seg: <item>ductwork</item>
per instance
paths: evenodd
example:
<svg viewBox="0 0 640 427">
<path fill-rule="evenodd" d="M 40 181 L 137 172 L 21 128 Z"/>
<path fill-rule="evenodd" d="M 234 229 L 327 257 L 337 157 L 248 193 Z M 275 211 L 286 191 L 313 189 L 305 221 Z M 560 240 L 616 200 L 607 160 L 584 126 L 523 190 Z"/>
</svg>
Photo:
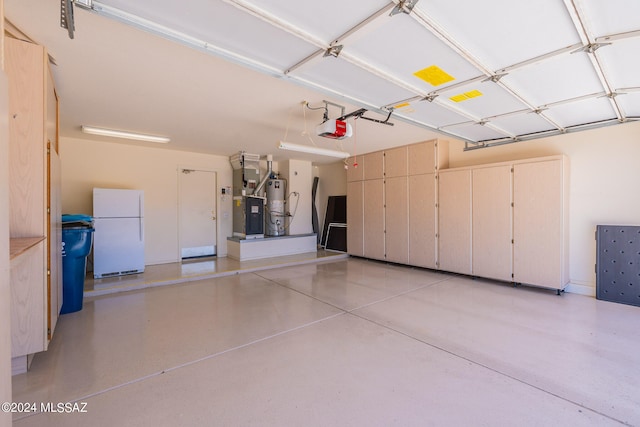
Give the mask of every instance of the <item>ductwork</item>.
<svg viewBox="0 0 640 427">
<path fill-rule="evenodd" d="M 270 177 L 272 172 L 272 155 L 270 154 L 268 155 L 267 156 L 267 171 L 264 177 L 257 186 L 252 194 L 253 195 L 258 195 Z"/>
</svg>

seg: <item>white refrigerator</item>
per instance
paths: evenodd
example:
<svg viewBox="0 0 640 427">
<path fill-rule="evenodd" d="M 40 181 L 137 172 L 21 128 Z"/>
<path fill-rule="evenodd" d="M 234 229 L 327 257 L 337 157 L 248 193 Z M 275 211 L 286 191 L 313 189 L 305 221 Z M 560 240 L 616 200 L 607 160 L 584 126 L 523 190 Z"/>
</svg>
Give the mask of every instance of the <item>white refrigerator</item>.
<svg viewBox="0 0 640 427">
<path fill-rule="evenodd" d="M 140 273 L 144 271 L 144 195 L 142 190 L 132 190 L 93 188 L 94 240 L 93 244 L 94 258 L 94 278 L 102 278 L 130 274 Z"/>
</svg>

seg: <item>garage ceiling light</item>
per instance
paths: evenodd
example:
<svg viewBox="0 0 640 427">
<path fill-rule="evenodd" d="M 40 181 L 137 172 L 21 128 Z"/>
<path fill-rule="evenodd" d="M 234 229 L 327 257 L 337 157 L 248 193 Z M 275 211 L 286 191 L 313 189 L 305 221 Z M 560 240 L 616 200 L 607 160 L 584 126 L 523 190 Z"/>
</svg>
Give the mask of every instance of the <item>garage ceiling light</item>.
<svg viewBox="0 0 640 427">
<path fill-rule="evenodd" d="M 314 146 L 308 145 L 300 145 L 282 141 L 280 141 L 278 145 L 279 149 L 298 152 L 339 158 L 344 159 L 349 157 L 349 153 L 344 151 L 332 150 Z"/>
<path fill-rule="evenodd" d="M 149 135 L 131 132 L 108 129 L 100 128 L 89 126 L 82 125 L 82 130 L 84 133 L 96 135 L 112 137 L 126 139 L 136 140 L 159 143 L 166 143 L 170 142 L 170 138 L 162 136 Z"/>
</svg>

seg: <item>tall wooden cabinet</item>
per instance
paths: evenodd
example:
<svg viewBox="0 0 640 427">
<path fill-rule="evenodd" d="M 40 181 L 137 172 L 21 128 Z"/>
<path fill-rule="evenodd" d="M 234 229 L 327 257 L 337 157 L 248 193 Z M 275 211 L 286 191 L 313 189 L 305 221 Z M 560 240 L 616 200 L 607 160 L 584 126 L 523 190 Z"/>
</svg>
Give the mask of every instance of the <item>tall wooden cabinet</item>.
<svg viewBox="0 0 640 427">
<path fill-rule="evenodd" d="M 439 178 L 438 268 L 442 270 L 560 290 L 569 282 L 568 267 L 568 159 L 564 156 L 546 157 L 452 169 L 441 171 Z"/>
<path fill-rule="evenodd" d="M 439 170 L 448 167 L 448 140 L 432 140 L 408 146 L 408 174 L 409 226 L 409 264 L 429 268 L 437 268 L 437 245 L 438 211 L 437 207 L 438 193 L 437 182 Z"/>
<path fill-rule="evenodd" d="M 438 237 L 438 268 L 447 271 L 471 275 L 472 271 L 471 200 L 471 171 L 465 169 L 443 170 L 439 175 L 439 195 L 438 204 L 439 210 Z"/>
<path fill-rule="evenodd" d="M 364 256 L 364 232 L 363 227 L 364 205 L 364 191 L 363 180 L 347 182 L 347 250 L 349 254 L 357 256 Z"/>
<path fill-rule="evenodd" d="M 348 158 L 347 163 L 348 167 L 347 172 L 347 251 L 350 255 L 359 256 L 364 256 L 364 231 L 363 227 L 364 207 L 364 172 L 364 168 L 362 156 Z"/>
<path fill-rule="evenodd" d="M 436 237 L 437 224 L 436 219 L 436 184 L 435 173 L 408 176 L 408 191 L 411 196 L 409 198 L 409 257 L 408 264 L 423 267 L 435 269 L 436 265 L 437 242 Z"/>
<path fill-rule="evenodd" d="M 364 179 L 363 186 L 363 204 L 364 208 L 363 227 L 363 240 L 364 256 L 373 259 L 383 260 L 385 256 L 384 217 L 384 152 L 375 152 L 364 155 L 362 159 L 363 165 L 363 175 Z"/>
<path fill-rule="evenodd" d="M 380 260 L 385 260 L 385 237 L 384 194 L 384 179 L 373 179 L 363 181 L 363 204 L 364 208 L 363 227 L 363 253 L 365 257 Z"/>
<path fill-rule="evenodd" d="M 347 176 L 348 253 L 369 258 L 560 290 L 568 284 L 568 159 L 563 155 L 448 169 L 448 146 L 446 141 L 429 141 L 360 156 L 360 169 L 350 169 Z"/>
<path fill-rule="evenodd" d="M 512 202 L 511 165 L 501 165 L 499 166 L 473 168 L 472 176 L 472 275 L 506 281 L 512 281 Z"/>
<path fill-rule="evenodd" d="M 408 206 L 408 153 L 407 145 L 384 151 L 385 203 L 385 260 L 393 262 L 407 264 L 409 251 Z"/>
<path fill-rule="evenodd" d="M 440 140 L 434 140 L 367 154 L 357 158 L 358 168 L 353 167 L 356 159 L 348 159 L 349 168 L 347 172 L 347 241 L 349 254 L 375 259 L 434 268 L 436 261 L 436 196 L 437 192 L 436 179 L 437 171 L 448 165 L 448 142 Z"/>
<path fill-rule="evenodd" d="M 408 203 L 408 179 L 406 176 L 398 177 L 386 178 L 385 183 L 385 241 L 386 255 L 385 259 L 392 262 L 407 264 L 409 252 Z"/>
<path fill-rule="evenodd" d="M 7 37 L 5 41 L 5 68 L 9 83 L 9 165 L 10 249 L 11 253 L 10 272 L 12 327 L 12 352 L 14 372 L 26 370 L 27 355 L 46 350 L 57 321 L 62 301 L 60 178 L 60 160 L 58 154 L 58 103 L 45 49 L 41 46 Z"/>
<path fill-rule="evenodd" d="M 513 280 L 518 283 L 533 284 L 549 288 L 562 289 L 569 282 L 568 269 L 568 178 L 568 163 L 565 157 L 559 156 L 554 158 L 545 158 L 530 162 L 515 164 L 513 175 L 514 204 L 513 209 L 513 231 L 514 247 Z"/>
</svg>

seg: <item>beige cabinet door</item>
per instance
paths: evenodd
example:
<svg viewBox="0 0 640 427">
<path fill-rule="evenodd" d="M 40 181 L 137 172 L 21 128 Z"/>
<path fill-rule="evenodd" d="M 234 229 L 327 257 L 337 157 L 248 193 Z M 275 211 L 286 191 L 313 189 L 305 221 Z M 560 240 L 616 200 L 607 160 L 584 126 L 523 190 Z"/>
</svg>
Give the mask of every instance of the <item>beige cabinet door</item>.
<svg viewBox="0 0 640 427">
<path fill-rule="evenodd" d="M 380 151 L 378 152 L 368 153 L 362 156 L 362 161 L 364 168 L 363 172 L 363 176 L 364 180 L 381 179 L 384 177 L 384 152 Z"/>
<path fill-rule="evenodd" d="M 362 156 L 355 157 L 350 157 L 347 161 L 347 182 L 362 181 L 364 178 L 363 169 L 364 171 L 364 165 L 360 163 L 362 163 Z"/>
<path fill-rule="evenodd" d="M 431 268 L 436 268 L 436 192 L 435 173 L 410 176 L 408 180 L 409 206 L 409 264 L 422 267 Z"/>
<path fill-rule="evenodd" d="M 364 256 L 363 245 L 363 229 L 364 225 L 363 196 L 363 181 L 347 182 L 347 252 L 351 255 L 360 256 Z"/>
<path fill-rule="evenodd" d="M 407 156 L 408 151 L 407 146 L 404 146 L 384 151 L 384 175 L 386 178 L 407 176 Z"/>
<path fill-rule="evenodd" d="M 9 107 L 11 119 L 9 123 L 9 180 L 11 184 L 9 190 L 10 222 L 9 226 L 11 237 L 22 237 L 45 236 L 46 232 L 46 187 L 46 149 L 43 128 L 45 119 L 44 100 L 45 89 L 44 62 L 45 51 L 41 46 L 5 37 L 5 69 L 9 82 Z"/>
<path fill-rule="evenodd" d="M 495 167 L 476 169 L 472 171 L 472 241 L 473 275 L 507 281 L 512 281 L 512 236 L 511 207 L 511 165 L 504 165 Z"/>
<path fill-rule="evenodd" d="M 385 256 L 384 219 L 384 181 L 381 179 L 364 181 L 364 219 L 363 238 L 364 244 L 363 251 L 365 257 L 380 260 L 384 260 Z"/>
<path fill-rule="evenodd" d="M 445 140 L 437 139 L 414 144 L 408 146 L 408 175 L 419 175 L 429 173 L 433 173 L 441 169 L 447 168 L 449 164 L 449 143 Z"/>
<path fill-rule="evenodd" d="M 563 261 L 564 257 L 563 248 L 564 233 L 563 220 L 564 216 L 563 207 L 563 162 L 559 159 L 546 161 L 518 164 L 514 165 L 514 217 L 514 282 L 560 289 L 564 287 Z"/>
<path fill-rule="evenodd" d="M 436 169 L 436 155 L 435 140 L 409 145 L 408 148 L 408 175 L 414 175 L 430 173 L 434 173 Z"/>
<path fill-rule="evenodd" d="M 61 201 L 61 162 L 57 152 L 52 147 L 48 153 L 49 179 L 49 187 L 48 200 L 49 212 L 48 217 L 49 221 L 48 242 L 48 269 L 50 273 L 48 276 L 48 297 L 47 301 L 48 321 L 48 339 L 50 340 L 55 329 L 63 301 L 62 257 L 62 227 L 61 218 L 62 214 Z"/>
<path fill-rule="evenodd" d="M 385 227 L 386 229 L 385 236 L 386 261 L 408 264 L 408 183 L 406 175 L 401 177 L 387 178 L 385 184 Z"/>
<path fill-rule="evenodd" d="M 446 170 L 440 173 L 439 178 L 439 248 L 438 255 L 439 259 L 438 266 L 441 270 L 466 274 L 472 274 L 471 237 L 471 170 L 464 170 L 450 171 Z"/>
<path fill-rule="evenodd" d="M 46 313 L 47 311 L 42 289 L 46 286 L 45 272 L 46 268 L 46 241 L 42 241 L 27 252 L 12 260 L 10 264 L 11 312 L 11 354 L 13 358 L 46 350 L 47 346 L 47 335 L 45 329 L 47 322 Z"/>
</svg>

